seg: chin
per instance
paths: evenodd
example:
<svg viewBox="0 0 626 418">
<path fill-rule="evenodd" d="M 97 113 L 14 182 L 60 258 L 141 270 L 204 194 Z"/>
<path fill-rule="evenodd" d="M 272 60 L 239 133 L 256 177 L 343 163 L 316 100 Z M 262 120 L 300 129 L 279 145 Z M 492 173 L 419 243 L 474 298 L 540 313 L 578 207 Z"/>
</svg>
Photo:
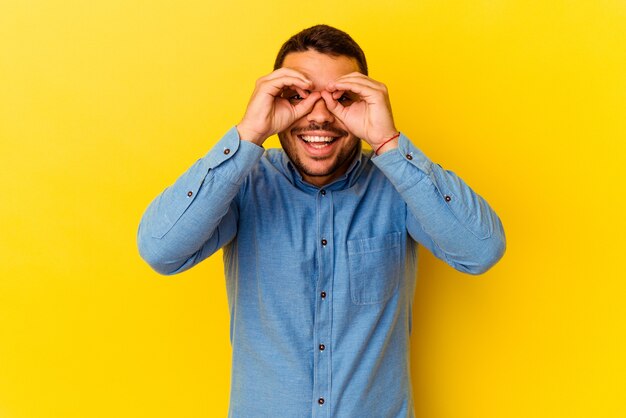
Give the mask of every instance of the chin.
<svg viewBox="0 0 626 418">
<path fill-rule="evenodd" d="M 332 152 L 325 155 L 310 155 L 311 153 L 315 154 L 316 150 L 311 151 L 307 146 L 303 144 L 303 139 L 296 135 L 279 133 L 280 142 L 285 152 L 290 160 L 305 179 L 310 182 L 319 185 L 318 183 L 325 184 L 344 174 L 352 161 L 359 144 L 359 139 L 351 135 L 342 136 L 337 138 L 335 143 L 328 146 L 335 148 Z"/>
</svg>

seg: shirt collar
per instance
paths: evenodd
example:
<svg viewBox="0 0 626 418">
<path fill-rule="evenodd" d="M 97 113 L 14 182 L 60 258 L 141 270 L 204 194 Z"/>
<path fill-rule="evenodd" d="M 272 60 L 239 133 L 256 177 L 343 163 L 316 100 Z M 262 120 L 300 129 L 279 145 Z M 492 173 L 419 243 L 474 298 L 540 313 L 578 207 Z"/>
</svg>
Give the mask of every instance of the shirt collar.
<svg viewBox="0 0 626 418">
<path fill-rule="evenodd" d="M 328 190 L 342 190 L 351 187 L 357 181 L 367 162 L 371 157 L 371 152 L 363 151 L 361 142 L 359 141 L 355 155 L 345 174 L 321 188 Z M 280 150 L 281 154 L 281 168 L 283 172 L 290 180 L 293 185 L 304 191 L 317 192 L 320 188 L 305 181 L 300 173 L 288 157 L 284 150 Z"/>
</svg>

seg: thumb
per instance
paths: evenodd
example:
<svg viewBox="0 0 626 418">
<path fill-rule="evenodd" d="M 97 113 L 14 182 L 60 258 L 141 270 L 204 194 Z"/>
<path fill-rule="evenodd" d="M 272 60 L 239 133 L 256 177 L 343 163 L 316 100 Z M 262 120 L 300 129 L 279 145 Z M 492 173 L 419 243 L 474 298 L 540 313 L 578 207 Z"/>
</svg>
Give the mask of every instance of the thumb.
<svg viewBox="0 0 626 418">
<path fill-rule="evenodd" d="M 320 98 L 320 92 L 311 92 L 306 98 L 296 105 L 294 107 L 296 114 L 296 120 L 307 114 L 312 110 L 315 104 Z"/>
<path fill-rule="evenodd" d="M 327 109 L 336 116 L 341 120 L 343 115 L 345 111 L 344 106 L 340 104 L 337 100 L 334 99 L 332 93 L 326 91 L 322 91 L 321 94 L 322 98 L 325 102 Z"/>
</svg>

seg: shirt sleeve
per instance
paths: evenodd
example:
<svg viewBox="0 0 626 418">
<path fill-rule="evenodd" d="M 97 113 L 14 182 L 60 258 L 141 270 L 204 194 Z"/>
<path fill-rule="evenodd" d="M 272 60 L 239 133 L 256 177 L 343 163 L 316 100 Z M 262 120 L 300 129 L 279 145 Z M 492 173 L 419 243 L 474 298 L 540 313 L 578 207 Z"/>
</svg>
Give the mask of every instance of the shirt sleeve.
<svg viewBox="0 0 626 418">
<path fill-rule="evenodd" d="M 484 199 L 472 190 L 464 181 L 451 171 L 447 171 L 431 161 L 405 136 L 400 135 L 398 148 L 372 158 L 372 162 L 383 172 L 403 198 L 407 205 L 407 229 L 412 238 L 428 248 L 436 256 L 458 270 L 472 274 L 484 273 L 504 255 L 506 244 L 504 232 L 500 219 Z"/>
<path fill-rule="evenodd" d="M 192 166 L 169 187 L 153 200 L 144 213 L 139 225 L 137 238 L 140 255 L 153 269 L 162 274 L 175 274 L 190 268 L 215 252 L 234 238 L 237 231 L 238 210 L 235 198 L 244 180 L 258 162 L 264 152 L 263 148 L 249 142 L 240 140 L 237 130 L 234 126 L 224 136 L 207 154 Z"/>
</svg>

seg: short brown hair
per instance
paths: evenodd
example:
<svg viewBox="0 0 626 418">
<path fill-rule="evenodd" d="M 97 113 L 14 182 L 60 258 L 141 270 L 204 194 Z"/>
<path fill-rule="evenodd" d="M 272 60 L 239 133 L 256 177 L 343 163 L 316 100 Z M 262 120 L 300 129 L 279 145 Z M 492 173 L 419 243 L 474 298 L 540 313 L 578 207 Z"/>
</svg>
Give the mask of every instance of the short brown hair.
<svg viewBox="0 0 626 418">
<path fill-rule="evenodd" d="M 274 66 L 274 70 L 282 67 L 285 58 L 289 53 L 296 52 L 304 52 L 311 49 L 321 53 L 333 56 L 347 56 L 356 60 L 360 70 L 363 74 L 367 75 L 368 71 L 366 59 L 362 50 L 356 42 L 346 33 L 333 27 L 326 25 L 318 25 L 305 29 L 294 35 L 283 44 L 276 58 Z"/>
</svg>

